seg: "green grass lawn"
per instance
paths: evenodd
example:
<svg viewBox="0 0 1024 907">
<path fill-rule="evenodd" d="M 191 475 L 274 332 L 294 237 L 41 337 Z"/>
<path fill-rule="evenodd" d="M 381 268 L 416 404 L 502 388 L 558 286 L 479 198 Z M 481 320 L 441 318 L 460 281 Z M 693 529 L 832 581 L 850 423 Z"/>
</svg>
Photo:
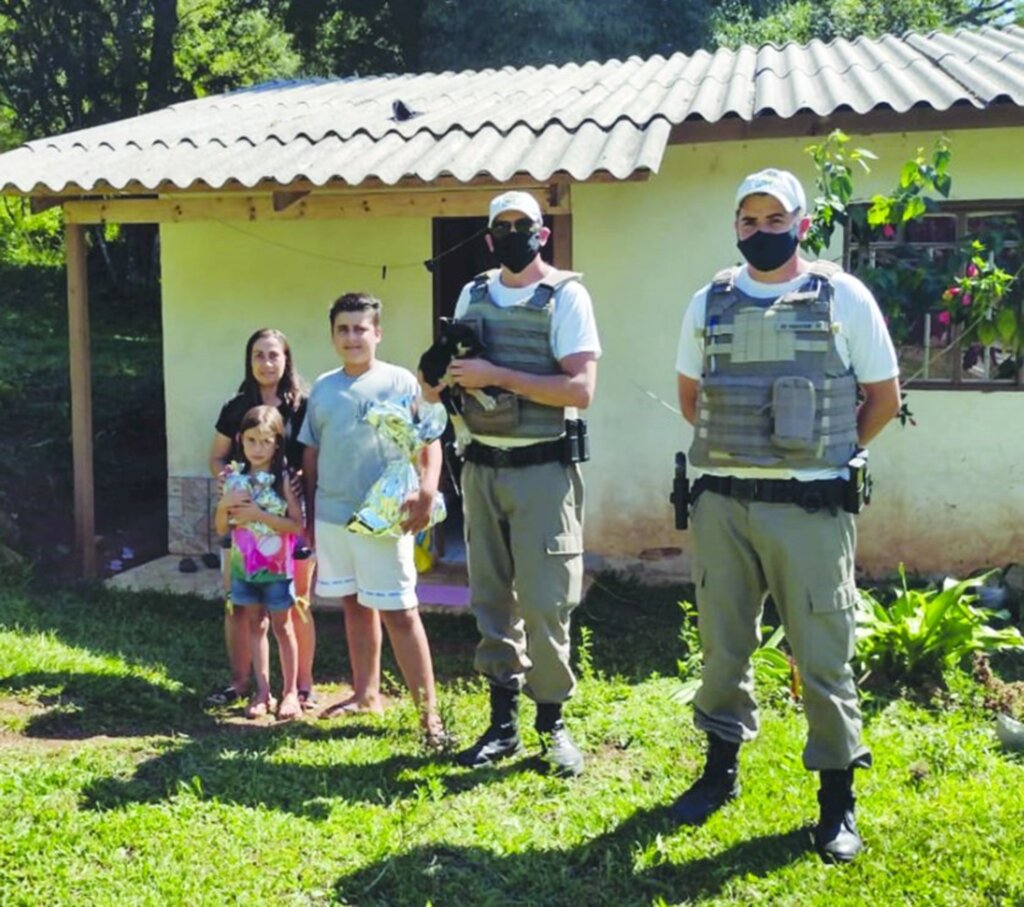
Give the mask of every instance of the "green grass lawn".
<svg viewBox="0 0 1024 907">
<path fill-rule="evenodd" d="M 743 796 L 699 829 L 673 827 L 666 808 L 691 780 L 702 759 L 701 739 L 674 695 L 681 589 L 647 590 L 601 583 L 579 610 L 577 641 L 582 636 L 581 683 L 567 715 L 589 758 L 585 776 L 571 781 L 543 777 L 528 758 L 481 771 L 463 770 L 420 749 L 413 709 L 391 678 L 392 706 L 383 718 L 253 726 L 231 714 L 203 712 L 202 696 L 224 678 L 219 609 L 198 599 L 79 590 L 42 593 L 0 592 L 0 905 L 212 904 L 498 905 L 821 904 L 1024 904 L 1024 761 L 1001 752 L 972 682 L 963 677 L 939 705 L 875 697 L 867 704 L 866 732 L 877 766 L 858 775 L 859 819 L 868 849 L 852 867 L 825 867 L 810 847 L 817 781 L 800 766 L 805 723 L 798 706 L 777 695 L 763 713 L 763 735 L 742 752 Z M 431 616 L 427 618 L 448 722 L 463 741 L 471 741 L 486 722 L 486 691 L 470 670 L 475 628 L 468 617 Z M 339 615 L 319 615 L 322 693 L 347 677 Z"/>
</svg>

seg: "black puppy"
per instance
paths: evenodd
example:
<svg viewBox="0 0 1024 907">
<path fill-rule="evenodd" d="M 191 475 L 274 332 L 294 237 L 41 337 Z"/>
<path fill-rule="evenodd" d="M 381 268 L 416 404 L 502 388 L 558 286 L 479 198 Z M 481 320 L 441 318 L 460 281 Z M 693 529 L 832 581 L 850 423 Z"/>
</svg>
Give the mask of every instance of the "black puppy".
<svg viewBox="0 0 1024 907">
<path fill-rule="evenodd" d="M 448 318 L 441 318 L 439 334 L 435 341 L 422 355 L 419 362 L 419 369 L 428 385 L 435 386 L 443 382 L 449 365 L 453 359 L 478 357 L 484 354 L 486 348 L 471 325 Z M 457 446 L 460 452 L 471 439 L 456 398 L 452 393 L 449 385 L 444 383 L 440 392 L 440 399 L 450 416 L 455 432 Z M 475 397 L 485 409 L 492 409 L 495 405 L 492 397 L 483 391 L 469 389 L 464 391 Z"/>
</svg>

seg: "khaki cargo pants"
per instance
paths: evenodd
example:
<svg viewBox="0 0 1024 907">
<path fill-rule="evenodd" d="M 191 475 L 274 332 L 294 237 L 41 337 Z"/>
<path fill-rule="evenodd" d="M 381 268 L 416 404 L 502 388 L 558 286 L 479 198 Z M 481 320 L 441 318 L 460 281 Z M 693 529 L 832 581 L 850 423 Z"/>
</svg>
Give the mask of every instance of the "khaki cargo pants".
<svg viewBox="0 0 1024 907">
<path fill-rule="evenodd" d="M 578 467 L 555 462 L 522 467 L 496 467 L 466 462 L 461 474 L 471 601 L 481 638 L 475 657 L 475 668 L 496 685 L 524 691 L 538 703 L 561 703 L 570 697 L 576 686 L 570 664 L 570 614 L 581 598 L 583 541 L 582 534 L 584 487 Z"/>
<path fill-rule="evenodd" d="M 699 628 L 704 658 L 702 685 L 694 701 L 696 726 L 731 742 L 753 740 L 759 728 L 751 656 L 760 643 L 760 622 L 766 592 L 771 594 L 785 628 L 786 637 L 800 673 L 809 734 L 802 758 L 807 769 L 818 771 L 870 764 L 870 755 L 861 742 L 861 717 L 850 659 L 853 655 L 856 593 L 854 574 L 856 531 L 853 516 L 841 511 L 834 515 L 826 508 L 810 514 L 798 505 L 748 502 L 706 491 L 697 498 L 692 515 Z"/>
</svg>

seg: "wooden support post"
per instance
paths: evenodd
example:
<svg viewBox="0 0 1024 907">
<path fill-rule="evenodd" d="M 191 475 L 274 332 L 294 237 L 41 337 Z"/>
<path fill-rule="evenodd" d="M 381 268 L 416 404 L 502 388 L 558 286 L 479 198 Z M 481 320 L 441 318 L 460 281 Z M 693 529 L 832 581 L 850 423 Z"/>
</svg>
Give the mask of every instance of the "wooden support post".
<svg viewBox="0 0 1024 907">
<path fill-rule="evenodd" d="M 68 303 L 68 314 L 74 497 L 75 553 L 84 578 L 93 580 L 97 573 L 95 532 L 91 372 L 91 363 L 85 227 L 70 223 L 65 229 Z"/>
<path fill-rule="evenodd" d="M 552 216 L 553 226 L 553 238 L 552 263 L 557 268 L 564 270 L 571 270 L 573 265 L 572 254 L 572 216 L 567 214 L 557 214 Z"/>
</svg>

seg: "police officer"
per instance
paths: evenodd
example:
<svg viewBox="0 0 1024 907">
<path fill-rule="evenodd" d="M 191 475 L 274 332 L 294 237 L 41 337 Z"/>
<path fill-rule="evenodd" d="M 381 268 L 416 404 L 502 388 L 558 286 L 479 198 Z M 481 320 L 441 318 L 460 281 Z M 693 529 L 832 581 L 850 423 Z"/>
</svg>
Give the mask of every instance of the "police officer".
<svg viewBox="0 0 1024 907">
<path fill-rule="evenodd" d="M 481 635 L 474 664 L 490 683 L 490 723 L 483 735 L 455 759 L 462 765 L 479 767 L 522 752 L 517 718 L 521 691 L 537 702 L 536 726 L 550 771 L 565 775 L 580 775 L 584 758 L 564 725 L 561 706 L 574 692 L 575 680 L 570 664 L 570 613 L 580 600 L 583 568 L 583 485 L 577 461 L 581 458 L 575 409 L 588 408 L 594 394 L 600 345 L 590 297 L 576 273 L 559 271 L 543 261 L 539 252 L 549 237 L 537 200 L 527 192 L 509 191 L 491 200 L 486 241 L 501 267 L 480 275 L 464 287 L 455 307 L 455 319 L 471 324 L 487 347 L 484 357 L 452 361 L 447 376 L 461 390 L 485 390 L 491 409 L 466 392 L 459 395 L 472 440 L 463 453 L 462 488 L 472 609 Z M 426 399 L 436 399 L 437 388 L 424 387 Z"/>
<path fill-rule="evenodd" d="M 691 493 L 695 581 L 704 664 L 701 687 L 695 699 L 695 724 L 707 734 L 709 745 L 703 774 L 671 807 L 678 822 L 697 825 L 738 794 L 738 750 L 759 732 L 751 657 L 759 643 L 759 626 L 766 592 L 776 604 L 802 680 L 808 735 L 802 758 L 807 769 L 820 772 L 819 815 L 814 844 L 825 861 L 851 861 L 862 848 L 854 817 L 853 771 L 870 765 L 870 753 L 861 740 L 861 718 L 850 660 L 854 645 L 854 519 L 845 507 L 849 460 L 893 418 L 900 406 L 897 360 L 884 320 L 869 289 L 834 265 L 802 259 L 798 246 L 810 225 L 803 188 L 792 173 L 769 168 L 744 178 L 736 194 L 735 232 L 746 265 L 722 271 L 695 295 L 683 318 L 677 354 L 678 391 L 682 414 L 695 430 L 689 458 L 699 474 Z"/>
</svg>

